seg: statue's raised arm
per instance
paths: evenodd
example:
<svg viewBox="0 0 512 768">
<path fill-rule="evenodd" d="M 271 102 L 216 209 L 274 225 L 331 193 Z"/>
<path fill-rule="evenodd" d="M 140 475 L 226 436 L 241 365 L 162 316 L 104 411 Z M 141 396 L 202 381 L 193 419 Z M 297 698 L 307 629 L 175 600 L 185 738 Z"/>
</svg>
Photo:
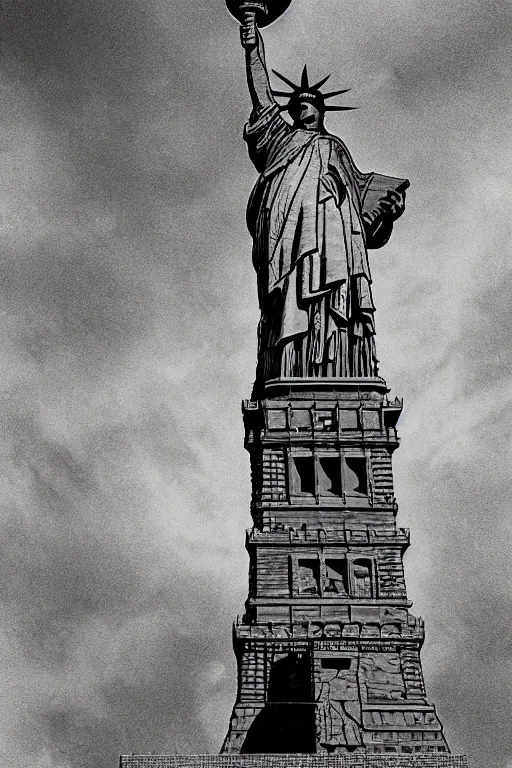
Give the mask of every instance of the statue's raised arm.
<svg viewBox="0 0 512 768">
<path fill-rule="evenodd" d="M 246 68 L 248 85 L 254 111 L 259 112 L 276 104 L 271 88 L 265 60 L 265 55 L 263 39 L 256 23 L 256 16 L 254 12 L 245 12 L 241 31 L 241 41 L 246 53 Z"/>
</svg>

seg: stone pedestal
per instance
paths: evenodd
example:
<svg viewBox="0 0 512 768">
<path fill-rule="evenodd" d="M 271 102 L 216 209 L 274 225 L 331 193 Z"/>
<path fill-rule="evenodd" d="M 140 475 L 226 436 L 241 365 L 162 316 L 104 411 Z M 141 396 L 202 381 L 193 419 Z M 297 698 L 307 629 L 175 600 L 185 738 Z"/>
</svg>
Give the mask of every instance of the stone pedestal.
<svg viewBox="0 0 512 768">
<path fill-rule="evenodd" d="M 134 755 L 121 757 L 121 768 L 467 768 L 467 757 L 451 755 L 436 710 L 426 697 L 419 653 L 424 639 L 423 621 L 411 614 L 403 572 L 403 554 L 409 545 L 409 531 L 396 526 L 397 507 L 393 489 L 392 455 L 399 443 L 396 430 L 403 403 L 390 399 L 383 379 L 323 379 L 291 379 L 267 382 L 258 399 L 243 403 L 247 451 L 251 458 L 253 527 L 247 532 L 246 545 L 250 557 L 249 592 L 244 615 L 234 623 L 234 648 L 238 664 L 238 693 L 221 755 L 180 756 Z"/>
<path fill-rule="evenodd" d="M 411 614 L 405 586 L 402 557 L 409 544 L 409 532 L 396 526 L 397 507 L 393 489 L 392 455 L 398 444 L 396 425 L 403 405 L 399 400 L 389 401 L 386 384 L 381 378 L 349 379 L 285 379 L 267 382 L 259 399 L 243 403 L 247 450 L 251 455 L 253 528 L 248 531 L 246 545 L 250 557 L 249 590 L 245 613 L 234 626 L 234 648 L 238 663 L 238 692 L 228 732 L 222 750 L 223 754 L 290 753 L 345 756 L 359 766 L 371 755 L 395 755 L 405 760 L 423 754 L 430 759 L 450 753 L 434 706 L 427 700 L 420 660 L 424 632 L 423 621 Z"/>
</svg>

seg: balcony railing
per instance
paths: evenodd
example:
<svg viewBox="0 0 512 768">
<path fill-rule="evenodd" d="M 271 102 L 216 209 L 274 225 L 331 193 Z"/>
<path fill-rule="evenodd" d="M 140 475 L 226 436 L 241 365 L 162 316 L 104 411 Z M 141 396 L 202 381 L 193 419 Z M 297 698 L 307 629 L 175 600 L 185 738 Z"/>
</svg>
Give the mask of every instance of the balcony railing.
<svg viewBox="0 0 512 768">
<path fill-rule="evenodd" d="M 424 641 L 424 619 L 408 616 L 407 623 L 395 622 L 389 622 L 380 624 L 368 623 L 345 623 L 333 621 L 315 621 L 281 624 L 270 622 L 266 624 L 243 624 L 240 616 L 234 628 L 236 639 L 269 640 L 305 639 L 346 640 L 409 640 Z"/>
<path fill-rule="evenodd" d="M 274 527 L 270 530 L 248 529 L 247 534 L 247 544 L 290 544 L 294 545 L 307 544 L 319 544 L 326 543 L 376 545 L 387 544 L 409 546 L 410 540 L 410 530 L 403 528 L 377 528 L 370 526 L 356 528 L 338 527 L 334 528 L 308 527 L 295 529 L 291 527 L 283 528 Z"/>
</svg>

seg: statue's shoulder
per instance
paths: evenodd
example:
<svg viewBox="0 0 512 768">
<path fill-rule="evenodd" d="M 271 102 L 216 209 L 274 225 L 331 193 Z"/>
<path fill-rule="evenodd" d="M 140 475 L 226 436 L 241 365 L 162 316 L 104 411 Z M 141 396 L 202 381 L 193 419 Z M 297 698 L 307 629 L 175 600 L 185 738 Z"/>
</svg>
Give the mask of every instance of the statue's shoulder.
<svg viewBox="0 0 512 768">
<path fill-rule="evenodd" d="M 288 133 L 292 131 L 291 127 L 283 118 L 277 105 L 273 104 L 266 107 L 260 110 L 253 110 L 244 128 L 244 138 L 248 140 L 270 130 Z"/>
<path fill-rule="evenodd" d="M 345 143 L 337 136 L 333 134 L 326 132 L 327 133 L 320 134 L 324 141 L 328 143 L 332 150 L 345 157 L 349 158 L 351 162 L 353 162 L 351 153 Z"/>
</svg>

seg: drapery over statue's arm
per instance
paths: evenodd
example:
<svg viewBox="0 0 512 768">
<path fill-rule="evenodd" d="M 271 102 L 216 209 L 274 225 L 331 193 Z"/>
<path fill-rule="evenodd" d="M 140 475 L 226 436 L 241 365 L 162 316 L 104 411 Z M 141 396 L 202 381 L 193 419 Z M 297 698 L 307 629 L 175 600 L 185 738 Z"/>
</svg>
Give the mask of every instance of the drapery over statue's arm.
<svg viewBox="0 0 512 768">
<path fill-rule="evenodd" d="M 257 26 L 254 12 L 245 13 L 244 23 L 241 27 L 241 42 L 246 52 L 246 66 L 248 86 L 254 110 L 258 112 L 276 104 L 271 88 L 265 61 L 265 54 L 263 40 Z"/>
</svg>

